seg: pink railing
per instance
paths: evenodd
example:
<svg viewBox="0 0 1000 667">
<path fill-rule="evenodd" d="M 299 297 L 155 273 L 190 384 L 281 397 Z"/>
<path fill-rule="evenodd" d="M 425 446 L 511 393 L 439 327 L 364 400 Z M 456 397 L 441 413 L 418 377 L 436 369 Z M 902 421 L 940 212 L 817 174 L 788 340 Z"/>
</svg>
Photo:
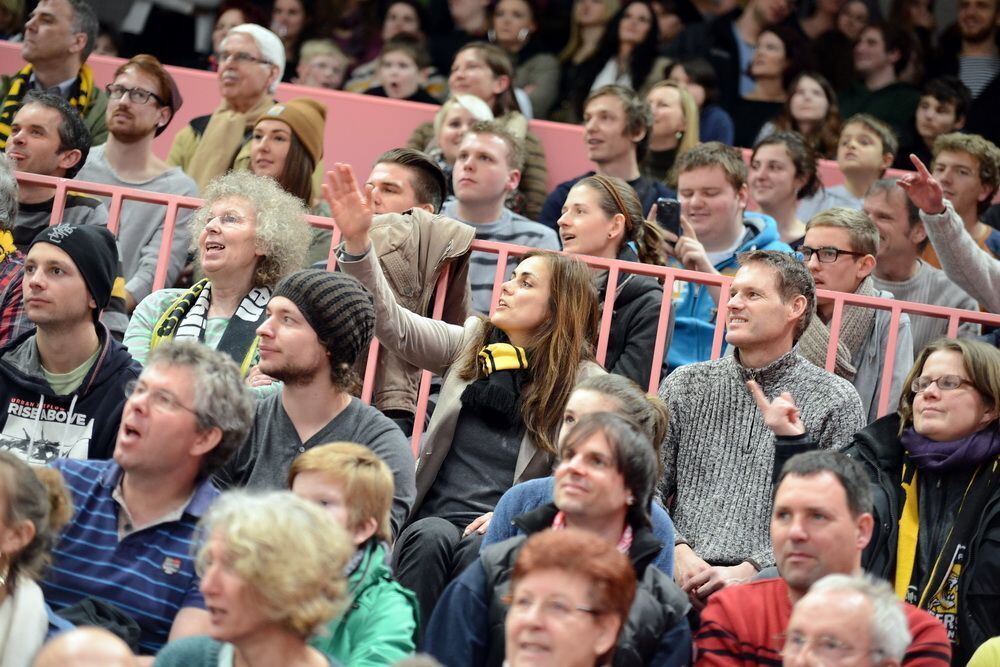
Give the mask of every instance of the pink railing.
<svg viewBox="0 0 1000 667">
<path fill-rule="evenodd" d="M 681 269 L 592 257 L 579 257 L 590 266 L 609 271 L 608 286 L 597 340 L 597 361 L 603 364 L 608 346 L 615 288 L 621 275 L 629 273 L 657 277 L 664 286 L 648 390 L 655 393 L 660 381 L 662 360 L 666 352 L 666 333 L 669 321 L 674 282 L 678 280 L 703 285 L 720 287 L 721 294 L 726 295 L 733 278 Z M 171 243 L 179 209 L 195 209 L 204 202 L 200 199 L 87 182 L 18 173 L 18 182 L 52 187 L 56 191 L 51 224 L 56 224 L 62 219 L 65 195 L 69 190 L 112 198 L 109 210 L 109 229 L 117 233 L 121 205 L 127 201 L 138 201 L 166 206 L 164 240 L 159 252 L 153 289 L 163 288 Z M 817 290 L 818 296 L 832 299 L 835 305 L 830 325 L 831 333 L 825 366 L 829 372 L 834 369 L 840 325 L 845 304 L 891 311 L 890 332 L 882 377 L 892 377 L 900 316 L 904 313 L 948 319 L 947 336 L 955 337 L 963 321 L 1000 327 L 1000 315 L 822 290 Z M 475 239 L 472 249 L 497 254 L 498 259 L 491 304 L 497 303 L 501 283 L 505 280 L 508 256 L 517 257 L 533 249 L 526 247 Z M 414 452 L 418 450 L 427 408 L 431 373 L 425 370 L 421 378 L 413 438 Z M 718 358 L 722 351 L 727 311 L 726 299 L 720 298 L 710 358 Z M 374 389 L 374 372 L 379 352 L 379 345 L 376 339 L 370 348 L 361 399 L 370 404 Z M 327 268 L 335 268 L 334 248 L 339 244 L 340 234 L 332 219 L 318 216 L 307 216 L 310 225 L 334 230 Z M 439 277 L 432 314 L 434 318 L 441 318 L 446 294 L 448 275 L 447 270 Z M 883 382 L 878 402 L 878 416 L 885 415 L 890 399 L 891 382 Z"/>
</svg>

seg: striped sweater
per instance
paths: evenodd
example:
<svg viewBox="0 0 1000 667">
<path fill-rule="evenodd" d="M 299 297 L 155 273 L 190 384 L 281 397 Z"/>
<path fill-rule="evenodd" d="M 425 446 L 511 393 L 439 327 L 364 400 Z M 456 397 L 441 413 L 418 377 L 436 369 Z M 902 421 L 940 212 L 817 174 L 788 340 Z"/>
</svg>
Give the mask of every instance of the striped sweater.
<svg viewBox="0 0 1000 667">
<path fill-rule="evenodd" d="M 663 447 L 664 477 L 661 483 L 662 498 L 673 498 L 671 515 L 675 525 L 677 540 L 685 542 L 703 559 L 713 565 L 735 565 L 749 559 L 763 568 L 775 563 L 769 533 L 775 441 L 744 382 L 755 378 L 769 399 L 788 391 L 800 409 L 802 423 L 822 448 L 839 448 L 849 443 L 853 434 L 865 424 L 860 398 L 854 387 L 847 381 L 811 364 L 793 350 L 761 369 L 746 369 L 731 354 L 719 359 L 682 366 L 669 375 L 660 386 L 659 396 L 667 402 L 672 417 Z"/>
</svg>

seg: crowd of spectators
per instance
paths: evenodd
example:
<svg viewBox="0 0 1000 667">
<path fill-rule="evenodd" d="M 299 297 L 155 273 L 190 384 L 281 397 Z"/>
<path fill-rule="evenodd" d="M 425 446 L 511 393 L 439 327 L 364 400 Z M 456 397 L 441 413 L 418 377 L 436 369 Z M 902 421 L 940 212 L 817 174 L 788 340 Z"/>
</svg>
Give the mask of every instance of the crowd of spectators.
<svg viewBox="0 0 1000 667">
<path fill-rule="evenodd" d="M 3 76 L 0 95 L 0 665 L 11 665 L 597 665 L 989 665 L 1000 650 L 1000 339 L 986 314 L 1000 314 L 999 133 L 991 113 L 1000 100 L 1000 0 L 957 0 L 954 25 L 938 30 L 930 2 L 736 0 L 449 0 L 234 0 L 184 13 L 175 2 L 128 3 L 119 17 L 85 0 L 0 1 L 0 36 L 19 43 L 24 66 Z M 439 106 L 432 121 L 412 128 L 406 146 L 384 146 L 365 178 L 323 148 L 338 109 L 306 93 L 311 86 Z M 577 124 L 591 170 L 549 188 L 550 155 L 530 124 L 541 118 Z M 171 150 L 160 156 L 153 143 L 175 120 L 186 96 L 164 63 L 214 71 L 219 92 L 212 112 L 171 128 Z M 171 197 L 172 205 L 85 193 L 96 185 Z M 92 52 L 123 58 L 103 87 L 87 62 Z M 932 317 L 920 304 L 966 310 L 967 322 Z M 820 161 L 833 159 L 842 183 L 823 187 Z M 58 178 L 77 182 L 83 192 L 52 190 Z M 279 82 L 304 86 L 285 99 Z"/>
</svg>

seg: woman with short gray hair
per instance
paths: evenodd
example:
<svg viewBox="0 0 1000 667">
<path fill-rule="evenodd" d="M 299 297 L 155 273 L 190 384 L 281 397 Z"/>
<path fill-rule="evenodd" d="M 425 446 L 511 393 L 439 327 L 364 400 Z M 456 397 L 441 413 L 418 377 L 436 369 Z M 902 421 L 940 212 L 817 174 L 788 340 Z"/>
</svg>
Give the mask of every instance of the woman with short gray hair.
<svg viewBox="0 0 1000 667">
<path fill-rule="evenodd" d="M 245 377 L 258 362 L 256 328 L 265 320 L 265 309 L 273 287 L 283 277 L 301 268 L 311 236 L 305 217 L 305 208 L 298 198 L 286 192 L 273 179 L 235 170 L 213 181 L 205 193 L 205 203 L 192 218 L 192 231 L 199 267 L 206 277 L 187 289 L 164 289 L 153 293 L 139 304 L 125 333 L 124 343 L 136 360 L 144 364 L 150 351 L 166 340 L 194 340 L 225 353 L 236 361 Z"/>
</svg>

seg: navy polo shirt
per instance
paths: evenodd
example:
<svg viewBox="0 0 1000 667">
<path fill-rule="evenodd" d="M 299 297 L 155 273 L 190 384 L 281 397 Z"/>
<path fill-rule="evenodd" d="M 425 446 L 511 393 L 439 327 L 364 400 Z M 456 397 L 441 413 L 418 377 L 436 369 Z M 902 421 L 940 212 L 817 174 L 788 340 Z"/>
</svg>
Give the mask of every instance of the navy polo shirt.
<svg viewBox="0 0 1000 667">
<path fill-rule="evenodd" d="M 141 629 L 140 646 L 142 653 L 155 653 L 165 644 L 176 614 L 183 607 L 204 608 L 192 547 L 197 523 L 220 493 L 207 479 L 197 488 L 179 520 L 163 522 L 131 533 L 119 541 L 118 524 L 119 506 L 112 495 L 122 475 L 122 469 L 112 460 L 103 461 L 60 459 L 52 465 L 60 471 L 73 498 L 75 512 L 53 552 L 53 563 L 42 585 L 46 601 L 58 612 L 88 596 L 98 598 L 112 604 L 136 620 Z"/>
</svg>

